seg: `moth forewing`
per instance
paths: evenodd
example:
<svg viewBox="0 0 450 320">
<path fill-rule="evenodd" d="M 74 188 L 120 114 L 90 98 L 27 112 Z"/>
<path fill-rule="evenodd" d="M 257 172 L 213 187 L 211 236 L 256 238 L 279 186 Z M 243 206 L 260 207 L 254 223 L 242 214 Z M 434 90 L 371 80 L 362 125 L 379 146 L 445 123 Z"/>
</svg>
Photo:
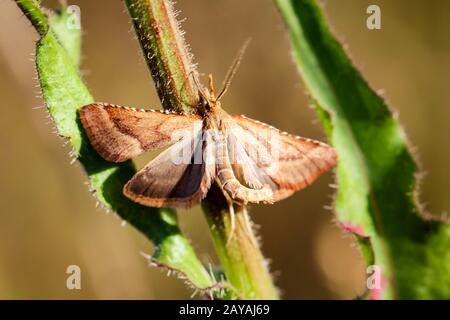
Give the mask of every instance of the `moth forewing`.
<svg viewBox="0 0 450 320">
<path fill-rule="evenodd" d="M 216 146 L 215 144 L 213 135 L 210 129 L 204 129 L 202 133 L 203 144 L 203 148 L 202 159 L 205 163 L 207 167 L 211 170 L 214 168 L 214 178 L 215 176 L 215 167 L 217 162 L 216 155 Z"/>
<path fill-rule="evenodd" d="M 79 113 L 81 122 L 92 145 L 104 159 L 114 162 L 121 162 L 135 157 L 145 152 L 164 147 L 172 143 L 172 135 L 175 130 L 192 130 L 202 124 L 202 118 L 196 115 L 183 115 L 171 113 L 167 113 L 159 110 L 151 110 L 137 109 L 102 103 L 94 103 L 81 108 Z"/>
<path fill-rule="evenodd" d="M 256 154 L 255 161 L 259 166 L 261 168 L 266 168 L 265 170 L 261 170 L 267 175 L 276 174 L 279 168 L 280 162 L 280 150 L 282 147 L 282 137 L 279 130 L 270 128 L 270 130 L 258 130 L 254 133 L 255 151 Z"/>
<path fill-rule="evenodd" d="M 194 154 L 203 148 L 203 143 L 201 140 L 192 138 L 185 138 L 175 144 L 163 152 L 137 173 L 124 187 L 124 194 L 134 201 L 145 205 L 157 207 L 179 207 L 188 208 L 198 203 L 205 197 L 213 179 L 213 174 L 210 169 L 205 163 L 197 164 L 194 163 Z M 185 151 L 190 150 L 190 159 L 186 161 Z"/>
<path fill-rule="evenodd" d="M 168 160 L 171 164 L 176 165 L 187 165 L 191 164 L 192 158 L 199 140 L 194 138 L 189 131 L 183 130 L 178 131 L 174 133 L 174 145 L 167 149 L 169 156 Z M 178 134 L 183 134 L 183 136 L 179 137 Z"/>
<path fill-rule="evenodd" d="M 258 155 L 256 153 L 247 155 L 245 144 L 253 142 L 244 140 L 245 136 L 243 134 L 243 130 L 236 126 L 234 129 L 229 131 L 228 138 L 228 143 L 230 159 L 230 162 L 238 180 L 244 185 L 254 189 L 261 189 L 264 185 L 261 175 L 265 175 L 264 171 L 258 170 L 256 163 L 252 159 Z"/>
<path fill-rule="evenodd" d="M 202 123 L 200 122 L 195 124 L 192 128 L 186 128 L 174 130 L 171 135 L 171 139 L 172 143 L 182 142 L 181 148 L 170 148 L 171 155 L 170 160 L 172 163 L 177 165 L 182 164 L 202 164 L 202 148 L 197 148 L 198 144 L 202 142 Z"/>
<path fill-rule="evenodd" d="M 320 142 L 288 134 L 268 125 L 252 119 L 242 116 L 234 115 L 233 119 L 237 124 L 243 128 L 243 139 L 247 141 L 253 141 L 253 143 L 244 144 L 247 154 L 259 154 L 253 159 L 259 168 L 265 172 L 273 183 L 269 184 L 274 192 L 274 201 L 278 201 L 290 195 L 295 191 L 299 190 L 310 184 L 322 173 L 327 170 L 335 164 L 337 157 L 334 149 Z"/>
<path fill-rule="evenodd" d="M 224 128 L 218 132 L 215 136 L 216 155 L 217 167 L 216 167 L 218 179 L 224 191 L 233 199 L 238 202 L 245 204 L 249 202 L 259 203 L 260 202 L 272 202 L 272 191 L 268 186 L 264 185 L 260 188 L 256 189 L 257 188 L 248 187 L 238 179 L 237 174 L 233 168 L 233 159 L 230 158 L 230 144 L 229 139 L 232 134 L 230 136 L 232 126 L 225 122 Z M 240 166 L 243 171 L 249 170 L 248 166 Z"/>
</svg>

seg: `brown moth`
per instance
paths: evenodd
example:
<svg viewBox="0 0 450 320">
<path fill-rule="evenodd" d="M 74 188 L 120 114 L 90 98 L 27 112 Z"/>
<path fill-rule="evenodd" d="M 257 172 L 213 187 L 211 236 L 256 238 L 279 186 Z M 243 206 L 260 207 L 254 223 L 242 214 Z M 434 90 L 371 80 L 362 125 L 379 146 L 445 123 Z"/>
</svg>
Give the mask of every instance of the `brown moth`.
<svg viewBox="0 0 450 320">
<path fill-rule="evenodd" d="M 322 173 L 334 165 L 336 158 L 336 152 L 324 143 L 282 132 L 268 125 L 241 115 L 230 115 L 221 108 L 220 103 L 210 94 L 203 116 L 151 110 L 138 110 L 131 108 L 99 103 L 90 104 L 80 110 L 81 121 L 93 146 L 102 157 L 111 162 L 122 162 L 146 152 L 163 147 L 175 142 L 172 147 L 163 152 L 135 175 L 124 187 L 124 194 L 132 200 L 144 205 L 156 207 L 191 207 L 205 197 L 212 182 L 216 181 L 230 199 L 241 203 L 276 202 L 309 185 Z M 174 156 L 188 149 L 188 161 L 174 161 Z M 173 133 L 184 129 L 187 135 L 174 142 Z M 197 154 L 204 156 L 198 161 L 194 161 Z"/>
<path fill-rule="evenodd" d="M 229 203 L 272 203 L 283 199 L 312 183 L 319 175 L 333 166 L 337 158 L 334 149 L 321 142 L 286 133 L 268 125 L 241 115 L 230 115 L 222 109 L 220 99 L 227 89 L 240 60 L 236 59 L 226 79 L 224 88 L 216 98 L 210 75 L 209 90 L 205 92 L 197 83 L 202 101 L 198 114 L 182 114 L 166 111 L 137 109 L 101 103 L 96 103 L 85 106 L 80 110 L 80 118 L 92 145 L 104 159 L 114 162 L 122 162 L 146 152 L 173 144 L 138 172 L 123 188 L 124 195 L 137 203 L 154 207 L 179 207 L 188 208 L 200 202 L 206 195 L 212 183 L 216 182 L 221 188 Z"/>
</svg>

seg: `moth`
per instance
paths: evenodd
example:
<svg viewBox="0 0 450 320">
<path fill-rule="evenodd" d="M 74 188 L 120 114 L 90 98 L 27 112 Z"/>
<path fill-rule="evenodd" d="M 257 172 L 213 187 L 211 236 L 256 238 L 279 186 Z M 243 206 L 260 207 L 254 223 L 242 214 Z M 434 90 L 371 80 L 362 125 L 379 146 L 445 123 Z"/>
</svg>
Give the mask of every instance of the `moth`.
<svg viewBox="0 0 450 320">
<path fill-rule="evenodd" d="M 333 148 L 321 142 L 289 134 L 264 123 L 239 115 L 229 115 L 221 106 L 220 99 L 226 91 L 240 60 L 235 61 L 226 79 L 224 87 L 216 98 L 211 75 L 208 91 L 197 84 L 202 102 L 198 109 L 198 114 L 189 114 L 164 111 L 137 109 L 101 103 L 96 103 L 85 106 L 80 109 L 81 122 L 93 147 L 104 159 L 114 162 L 122 162 L 149 151 L 170 146 L 138 172 L 124 185 L 123 194 L 132 200 L 143 205 L 155 207 L 177 207 L 188 208 L 200 202 L 206 195 L 212 183 L 218 183 L 228 201 L 242 204 L 253 203 L 274 203 L 287 197 L 310 184 L 336 163 L 337 155 Z"/>
</svg>

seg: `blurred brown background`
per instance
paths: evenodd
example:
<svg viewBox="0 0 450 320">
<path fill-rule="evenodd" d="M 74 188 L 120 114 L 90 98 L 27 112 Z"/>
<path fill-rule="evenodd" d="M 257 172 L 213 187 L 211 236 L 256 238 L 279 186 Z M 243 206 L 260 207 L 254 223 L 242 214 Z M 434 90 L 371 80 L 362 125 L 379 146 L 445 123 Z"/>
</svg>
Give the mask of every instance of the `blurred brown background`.
<svg viewBox="0 0 450 320">
<path fill-rule="evenodd" d="M 51 298 L 74 299 L 132 298 L 144 299 L 189 298 L 189 293 L 181 282 L 149 267 L 139 252 L 151 253 L 153 248 L 145 238 L 129 226 L 122 227 L 119 219 L 95 207 L 95 201 L 89 194 L 84 173 L 78 164 L 70 165 L 69 150 L 55 134 L 45 111 L 39 98 L 32 56 L 37 35 L 12 1 L 0 1 L 0 182 L 0 299 Z M 450 71 L 450 0 L 423 1 L 329 0 L 323 2 L 328 19 L 339 39 L 346 44 L 355 63 L 376 90 L 383 89 L 392 109 L 396 110 L 427 173 L 422 190 L 422 199 L 435 214 L 450 208 L 449 136 L 450 104 L 449 75 Z M 178 2 L 177 7 L 187 19 L 183 25 L 201 72 L 214 74 L 218 82 L 222 79 L 237 50 L 249 36 L 253 40 L 235 80 L 223 103 L 230 113 L 243 113 L 293 133 L 324 140 L 324 135 L 305 96 L 303 86 L 291 58 L 286 30 L 271 0 L 190 0 Z M 327 186 L 334 181 L 330 172 L 309 188 L 274 206 L 256 206 L 251 209 L 252 218 L 260 225 L 264 253 L 271 261 L 277 284 L 287 299 L 324 298 L 351 298 L 362 292 L 364 285 L 364 267 L 352 239 L 341 232 L 333 223 L 332 213 L 323 207 L 332 203 L 333 190 Z M 86 1 L 71 1 L 80 6 L 84 38 L 82 67 L 86 81 L 97 100 L 132 106 L 158 107 L 159 103 L 122 2 L 108 0 Z M 216 261 L 202 213 L 196 208 L 179 214 L 183 228 L 205 263 Z M 379 4 L 382 11 L 382 30 L 372 32 L 366 28 L 366 9 L 369 4 Z M 65 269 L 72 264 L 80 265 L 82 274 L 82 290 L 67 291 Z M 54 1 L 43 1 L 45 5 L 54 6 Z"/>
</svg>

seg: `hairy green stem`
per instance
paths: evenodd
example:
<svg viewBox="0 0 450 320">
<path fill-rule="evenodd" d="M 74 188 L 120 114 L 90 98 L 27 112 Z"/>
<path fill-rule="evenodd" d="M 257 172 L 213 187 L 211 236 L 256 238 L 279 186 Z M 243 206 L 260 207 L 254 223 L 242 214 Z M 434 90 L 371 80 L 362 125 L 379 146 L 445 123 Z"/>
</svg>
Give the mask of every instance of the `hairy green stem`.
<svg viewBox="0 0 450 320">
<path fill-rule="evenodd" d="M 194 111 L 199 99 L 193 78 L 197 73 L 191 62 L 191 55 L 186 48 L 183 37 L 170 2 L 162 0 L 143 1 L 127 0 L 125 2 L 132 20 L 140 44 L 145 56 L 147 64 L 150 70 L 160 99 L 164 108 L 176 111 Z"/>
<path fill-rule="evenodd" d="M 157 0 L 125 0 L 132 21 L 152 75 L 161 101 L 164 107 L 172 110 L 194 112 L 199 102 L 198 89 L 193 80 L 195 70 L 174 13 L 171 1 Z M 224 196 L 215 184 L 203 204 L 204 211 L 218 256 L 221 262 L 228 281 L 235 293 L 235 297 L 243 299 L 278 299 L 278 293 L 274 286 L 265 260 L 255 239 L 252 228 L 248 228 L 249 223 L 244 223 L 244 208 L 236 208 L 236 225 L 234 237 L 227 243 L 230 232 L 230 214 Z"/>
<path fill-rule="evenodd" d="M 234 205 L 235 223 L 235 228 L 232 227 L 231 217 L 227 202 L 220 189 L 217 185 L 213 185 L 209 192 L 207 200 L 203 203 L 203 207 L 217 253 L 229 282 L 232 286 L 237 298 L 242 299 L 278 299 L 278 289 L 274 286 L 267 263 L 260 250 L 258 242 L 255 237 L 251 222 L 247 214 L 247 207 Z"/>
<path fill-rule="evenodd" d="M 49 26 L 47 17 L 40 8 L 39 1 L 33 0 L 16 0 L 17 4 L 22 11 L 27 17 L 41 36 L 45 34 L 48 30 Z"/>
</svg>

